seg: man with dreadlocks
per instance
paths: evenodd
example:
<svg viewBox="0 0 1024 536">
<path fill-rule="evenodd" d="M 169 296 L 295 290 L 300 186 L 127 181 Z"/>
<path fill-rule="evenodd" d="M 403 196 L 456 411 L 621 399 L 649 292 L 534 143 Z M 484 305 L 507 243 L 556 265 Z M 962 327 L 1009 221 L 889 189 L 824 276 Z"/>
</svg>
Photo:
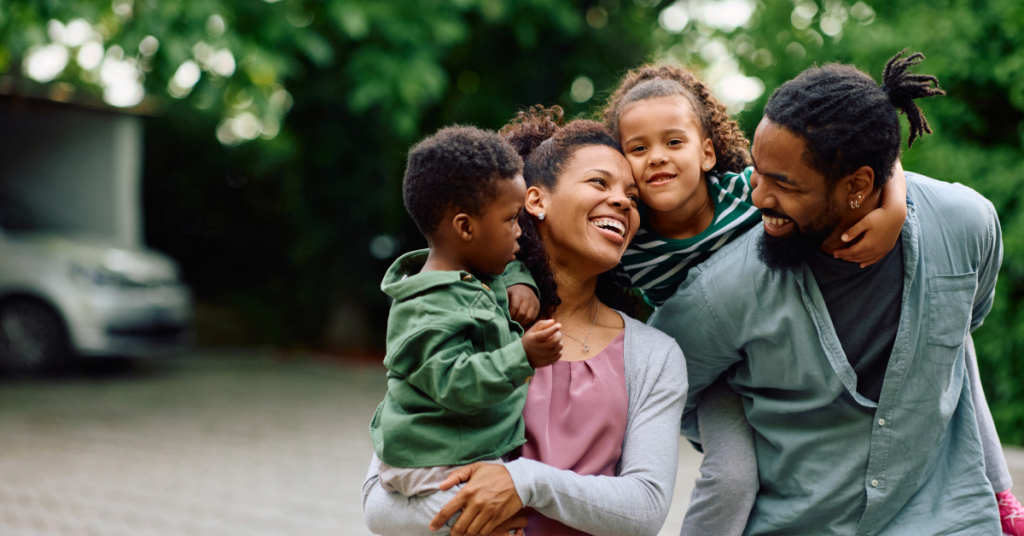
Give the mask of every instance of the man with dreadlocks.
<svg viewBox="0 0 1024 536">
<path fill-rule="evenodd" d="M 903 56 L 903 51 L 887 63 L 881 88 L 866 74 L 850 66 L 833 64 L 812 68 L 780 87 L 770 98 L 752 144 L 754 201 L 764 221 L 695 269 L 651 320 L 652 325 L 675 337 L 686 355 L 690 390 L 683 419 L 683 434 L 697 440 L 696 407 L 703 391 L 723 372 L 742 399 L 746 415 L 755 433 L 760 488 L 745 534 L 1000 535 L 996 495 L 988 479 L 968 373 L 970 332 L 979 326 L 991 307 L 1002 250 L 999 224 L 992 204 L 968 188 L 906 172 L 908 214 L 898 243 L 881 261 L 865 269 L 834 257 L 848 228 L 880 204 L 880 193 L 900 152 L 899 111 L 911 122 L 908 146 L 930 129 L 914 99 L 942 95 L 934 77 L 907 73 L 924 55 Z"/>
</svg>

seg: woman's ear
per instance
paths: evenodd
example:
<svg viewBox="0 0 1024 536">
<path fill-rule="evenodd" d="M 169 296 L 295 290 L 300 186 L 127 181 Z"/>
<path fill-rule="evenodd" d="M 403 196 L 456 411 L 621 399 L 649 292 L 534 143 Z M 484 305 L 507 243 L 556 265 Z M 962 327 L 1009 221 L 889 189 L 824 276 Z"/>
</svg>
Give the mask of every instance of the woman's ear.
<svg viewBox="0 0 1024 536">
<path fill-rule="evenodd" d="M 541 218 L 541 215 L 547 212 L 546 208 L 548 193 L 544 190 L 536 186 L 532 186 L 527 189 L 525 205 L 525 211 L 532 216 L 536 218 Z"/>
<path fill-rule="evenodd" d="M 467 213 L 457 213 L 451 221 L 456 237 L 465 242 L 471 241 L 473 237 L 474 227 L 474 221 Z"/>
</svg>

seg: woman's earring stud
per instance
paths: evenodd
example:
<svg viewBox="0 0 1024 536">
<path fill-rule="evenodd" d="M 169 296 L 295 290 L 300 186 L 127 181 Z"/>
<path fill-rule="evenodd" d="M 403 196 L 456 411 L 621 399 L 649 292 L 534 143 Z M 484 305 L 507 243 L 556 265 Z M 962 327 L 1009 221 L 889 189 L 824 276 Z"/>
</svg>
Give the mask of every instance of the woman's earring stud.
<svg viewBox="0 0 1024 536">
<path fill-rule="evenodd" d="M 538 214 L 537 218 L 542 221 L 545 219 L 546 215 L 544 212 L 542 212 Z"/>
</svg>

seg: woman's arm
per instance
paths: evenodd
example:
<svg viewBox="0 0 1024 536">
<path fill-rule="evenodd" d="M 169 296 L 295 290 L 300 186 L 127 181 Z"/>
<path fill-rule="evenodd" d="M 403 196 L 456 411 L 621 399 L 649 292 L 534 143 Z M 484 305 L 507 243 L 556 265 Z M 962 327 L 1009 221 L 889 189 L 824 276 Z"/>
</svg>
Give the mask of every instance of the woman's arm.
<svg viewBox="0 0 1024 536">
<path fill-rule="evenodd" d="M 655 535 L 660 531 L 668 512 L 674 487 L 678 457 L 679 424 L 686 395 L 686 369 L 682 351 L 672 342 L 657 355 L 642 356 L 649 359 L 637 387 L 644 394 L 635 403 L 639 404 L 628 423 L 617 476 L 583 476 L 567 470 L 560 470 L 533 460 L 519 459 L 497 468 L 478 468 L 493 474 L 481 486 L 472 478 L 435 519 L 436 525 L 461 508 L 463 513 L 452 529 L 452 535 L 472 533 L 469 529 L 487 531 L 501 519 L 501 515 L 521 505 L 534 508 L 543 515 L 596 536 Z M 510 495 L 507 482 L 503 485 L 495 484 L 502 480 L 497 471 L 509 473 L 516 493 Z M 475 526 L 476 516 L 484 519 Z M 472 466 L 462 471 L 473 473 Z"/>
</svg>

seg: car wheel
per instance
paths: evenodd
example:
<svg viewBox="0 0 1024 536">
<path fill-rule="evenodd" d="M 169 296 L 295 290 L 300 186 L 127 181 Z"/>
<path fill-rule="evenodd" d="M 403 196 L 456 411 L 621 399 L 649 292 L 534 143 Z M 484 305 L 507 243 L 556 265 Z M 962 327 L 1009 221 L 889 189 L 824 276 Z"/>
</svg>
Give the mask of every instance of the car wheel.
<svg viewBox="0 0 1024 536">
<path fill-rule="evenodd" d="M 67 336 L 62 320 L 53 309 L 43 302 L 33 299 L 23 298 L 8 301 L 0 305 L 0 369 L 8 373 L 27 374 L 59 369 L 65 362 L 68 354 Z"/>
</svg>

